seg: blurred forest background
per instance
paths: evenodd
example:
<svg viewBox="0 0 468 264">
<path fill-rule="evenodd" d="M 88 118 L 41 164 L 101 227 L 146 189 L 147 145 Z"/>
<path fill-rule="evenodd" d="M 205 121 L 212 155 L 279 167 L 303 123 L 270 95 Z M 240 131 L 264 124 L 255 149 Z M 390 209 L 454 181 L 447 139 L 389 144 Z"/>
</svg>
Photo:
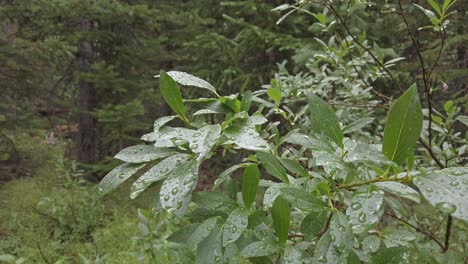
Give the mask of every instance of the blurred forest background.
<svg viewBox="0 0 468 264">
<path fill-rule="evenodd" d="M 327 52 L 317 38 L 328 43 L 320 16 L 315 18 L 298 13 L 288 17 L 280 24 L 275 23 L 283 16 L 281 12 L 271 10 L 285 2 L 260 0 L 230 1 L 200 0 L 189 1 L 109 0 L 0 0 L 0 257 L 0 262 L 23 263 L 138 263 L 157 240 L 160 244 L 158 257 L 164 264 L 166 242 L 162 239 L 171 229 L 171 224 L 162 219 L 137 218 L 137 209 L 146 206 L 153 199 L 149 191 L 134 201 L 128 201 L 128 185 L 101 201 L 94 192 L 95 185 L 116 163 L 111 159 L 120 149 L 138 142 L 140 136 L 150 130 L 155 118 L 170 114 L 170 110 L 163 102 L 154 77 L 161 69 L 185 71 L 209 81 L 223 94 L 242 93 L 247 90 L 255 91 L 275 78 L 292 82 L 317 73 L 315 54 Z M 452 8 L 458 12 L 453 15 L 443 44 L 436 35 L 422 31 L 415 32 L 422 38 L 423 55 L 430 60 L 435 60 L 442 44 L 444 56 L 433 73 L 438 81 L 432 102 L 439 106 L 452 99 L 466 116 L 468 83 L 468 1 L 460 0 Z M 385 0 L 373 5 L 363 4 L 347 17 L 352 31 L 366 39 L 379 59 L 405 57 L 391 69 L 398 80 L 419 81 L 417 54 L 398 16 L 385 8 Z M 388 97 L 396 95 L 390 82 L 375 77 L 372 85 Z M 215 162 L 207 165 L 203 174 L 207 183 L 224 168 Z M 414 11 L 409 20 L 416 28 L 424 24 L 426 19 L 423 13 Z M 330 68 L 330 79 L 346 74 L 336 69 L 345 58 L 343 54 Z M 184 90 L 186 97 L 205 96 L 196 90 Z M 331 101 L 340 89 L 337 81 L 336 88 L 325 94 Z M 140 223 L 144 221 L 152 223 L 150 231 Z M 336 80 L 322 79 L 323 83 L 332 83 Z"/>
</svg>

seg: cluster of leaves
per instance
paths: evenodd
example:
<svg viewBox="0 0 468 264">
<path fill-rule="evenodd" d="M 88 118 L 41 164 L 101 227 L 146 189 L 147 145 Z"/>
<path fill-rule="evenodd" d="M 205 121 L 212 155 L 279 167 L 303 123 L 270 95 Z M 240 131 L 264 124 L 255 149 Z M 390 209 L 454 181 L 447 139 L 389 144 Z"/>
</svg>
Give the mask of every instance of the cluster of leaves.
<svg viewBox="0 0 468 264">
<path fill-rule="evenodd" d="M 468 170 L 462 166 L 439 170 L 431 169 L 413 170 L 414 157 L 413 152 L 423 126 L 423 116 L 416 86 L 410 87 L 392 106 L 388 113 L 382 145 L 357 141 L 345 136 L 337 117 L 328 104 L 316 95 L 310 95 L 306 112 L 308 128 L 304 133 L 294 126 L 286 133 L 280 133 L 279 123 L 272 118 L 282 99 L 281 92 L 270 89 L 244 93 L 240 99 L 238 94 L 220 96 L 211 84 L 199 78 L 183 72 L 160 72 L 160 93 L 176 115 L 156 119 L 153 132 L 142 136 L 142 140 L 152 143 L 128 147 L 114 157 L 125 162 L 110 172 L 100 183 L 101 194 L 106 194 L 136 173 L 140 176 L 132 185 L 131 199 L 153 184 L 161 184 L 154 208 L 155 213 L 166 211 L 188 223 L 167 238 L 171 242 L 185 244 L 178 263 L 240 263 L 247 259 L 253 263 L 271 263 L 279 258 L 284 263 L 398 263 L 408 261 L 407 249 L 416 237 L 411 230 L 394 222 L 384 222 L 384 214 L 396 216 L 402 203 L 421 203 L 421 195 L 441 212 L 464 221 L 468 220 L 468 208 L 463 198 L 468 189 Z M 229 168 L 218 176 L 211 191 L 193 192 L 197 184 L 200 163 L 215 155 L 244 155 L 244 161 Z M 187 112 L 178 84 L 209 90 L 215 97 L 184 100 L 201 108 L 191 115 Z M 231 176 L 238 169 L 244 169 L 238 193 L 239 181 Z M 180 119 L 185 126 L 177 127 L 167 125 L 175 119 Z M 222 122 L 210 123 L 210 115 L 221 115 Z"/>
</svg>

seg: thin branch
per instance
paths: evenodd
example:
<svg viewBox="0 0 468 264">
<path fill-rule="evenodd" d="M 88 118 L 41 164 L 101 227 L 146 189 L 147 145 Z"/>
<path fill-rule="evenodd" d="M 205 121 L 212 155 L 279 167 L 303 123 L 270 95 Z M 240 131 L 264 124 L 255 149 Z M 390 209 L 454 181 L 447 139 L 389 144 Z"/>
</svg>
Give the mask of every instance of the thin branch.
<svg viewBox="0 0 468 264">
<path fill-rule="evenodd" d="M 445 237 L 445 244 L 443 250 L 444 253 L 448 250 L 449 246 L 449 242 L 451 234 L 452 218 L 452 216 L 450 215 L 448 215 L 446 228 Z"/>
<path fill-rule="evenodd" d="M 391 216 L 391 217 L 404 223 L 416 230 L 416 231 L 421 233 L 425 235 L 438 244 L 438 245 L 445 253 L 445 248 L 442 244 L 438 239 L 434 237 L 434 235 L 412 224 L 407 221 L 392 214 L 387 212 L 385 212 L 385 214 Z"/>
<path fill-rule="evenodd" d="M 416 38 L 411 32 L 408 20 L 403 10 L 401 0 L 398 0 L 399 9 L 399 13 L 402 17 L 405 24 L 408 35 L 412 41 L 414 46 L 416 50 L 417 55 L 420 62 L 423 77 L 424 89 L 426 96 L 428 107 L 428 143 L 430 148 L 432 148 L 432 113 L 433 111 L 430 85 L 428 82 L 429 80 L 424 61 L 418 40 Z M 435 68 L 435 63 L 434 66 Z"/>
<path fill-rule="evenodd" d="M 440 169 L 444 169 L 445 167 L 445 166 L 437 157 L 430 146 L 429 146 L 420 136 L 419 141 L 423 146 L 429 153 L 431 157 L 436 163 L 438 165 Z"/>
<path fill-rule="evenodd" d="M 49 264 L 53 263 L 49 261 L 46 257 L 41 247 L 39 242 L 36 242 L 38 248 L 41 256 L 45 263 Z"/>
<path fill-rule="evenodd" d="M 398 89 L 400 93 L 403 93 L 403 89 L 401 87 L 396 81 L 393 75 L 381 61 L 374 55 L 371 50 L 361 43 L 359 41 L 352 33 L 349 28 L 338 13 L 332 4 L 330 0 L 327 0 L 328 4 L 329 5 L 326 5 L 338 20 L 343 27 L 351 38 L 352 38 L 353 42 L 365 50 L 380 67 L 379 70 L 383 74 L 385 78 L 390 78 L 390 80 L 393 84 Z M 384 74 L 387 73 L 388 77 Z M 384 72 L 386 73 L 382 72 L 382 68 Z"/>
<path fill-rule="evenodd" d="M 357 182 L 349 184 L 343 185 L 338 186 L 339 189 L 352 189 L 352 188 L 366 185 L 379 182 L 389 182 L 387 181 L 401 182 L 406 183 L 404 182 L 409 182 L 411 181 L 411 177 L 407 176 L 399 178 L 393 177 L 389 178 L 385 177 L 383 177 L 382 176 L 377 178 L 366 181 L 361 182 Z"/>
</svg>

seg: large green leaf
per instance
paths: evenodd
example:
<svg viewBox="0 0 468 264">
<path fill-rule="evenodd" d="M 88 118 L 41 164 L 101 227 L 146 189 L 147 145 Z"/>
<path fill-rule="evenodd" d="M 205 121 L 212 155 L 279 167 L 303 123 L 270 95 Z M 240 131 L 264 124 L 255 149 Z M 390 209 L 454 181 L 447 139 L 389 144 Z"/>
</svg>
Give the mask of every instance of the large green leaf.
<svg viewBox="0 0 468 264">
<path fill-rule="evenodd" d="M 328 104 L 316 95 L 311 95 L 309 99 L 309 104 L 310 118 L 312 129 L 315 133 L 322 134 L 326 136 L 336 143 L 339 147 L 343 148 L 343 135 L 339 123 L 338 119 Z"/>
<path fill-rule="evenodd" d="M 156 148 L 151 145 L 136 145 L 124 149 L 114 156 L 114 158 L 121 160 L 125 162 L 134 163 L 140 163 L 147 162 L 170 156 L 176 153 L 176 152 L 170 149 L 164 148 Z"/>
<path fill-rule="evenodd" d="M 416 85 L 412 85 L 393 105 L 388 114 L 384 133 L 383 146 L 382 151 L 388 159 L 400 165 L 405 162 L 412 152 L 421 132 L 423 120 L 423 116 Z"/>
<path fill-rule="evenodd" d="M 271 211 L 273 222 L 273 226 L 277 236 L 280 242 L 284 243 L 288 238 L 288 233 L 290 222 L 290 210 L 288 202 L 280 196 L 276 198 L 273 204 L 272 211 Z"/>
<path fill-rule="evenodd" d="M 170 212 L 179 217 L 183 216 L 191 200 L 191 194 L 196 185 L 198 178 L 198 162 L 192 161 L 182 164 L 174 170 L 171 174 L 164 182 L 162 186 L 159 194 L 160 198 L 160 202 L 163 209 Z"/>
<path fill-rule="evenodd" d="M 383 198 L 382 194 L 378 191 L 372 191 L 374 192 L 363 193 L 355 195 L 352 197 L 350 206 L 347 208 L 346 213 L 349 218 L 349 222 L 351 225 L 354 233 L 361 233 L 371 228 L 375 224 L 379 221 L 383 214 Z"/>
<path fill-rule="evenodd" d="M 225 247 L 229 244 L 234 242 L 242 235 L 243 231 L 247 228 L 248 222 L 248 212 L 243 208 L 237 208 L 231 212 L 231 213 L 228 217 L 224 226 L 223 235 L 223 246 Z"/>
<path fill-rule="evenodd" d="M 185 72 L 175 71 L 170 71 L 166 73 L 174 80 L 178 83 L 183 85 L 196 87 L 210 90 L 212 92 L 217 95 L 215 87 L 214 87 L 208 82 L 198 77 L 192 75 Z"/>
<path fill-rule="evenodd" d="M 249 165 L 244 171 L 244 173 L 242 179 L 242 195 L 244 204 L 246 208 L 250 210 L 250 208 L 256 197 L 257 192 L 259 184 L 260 177 L 258 167 L 255 165 Z"/>
<path fill-rule="evenodd" d="M 257 152 L 256 155 L 260 161 L 261 163 L 268 173 L 284 182 L 288 183 L 289 182 L 285 169 L 282 167 L 280 162 L 278 158 L 274 155 L 270 153 L 266 152 Z"/>
<path fill-rule="evenodd" d="M 430 203 L 441 211 L 445 213 L 451 214 L 455 217 L 468 221 L 468 204 L 465 197 L 468 193 L 468 168 L 464 167 L 457 167 L 455 168 L 449 168 L 433 172 L 428 175 L 420 174 L 414 178 L 414 183 L 423 195 Z"/>
<path fill-rule="evenodd" d="M 161 94 L 165 101 L 175 113 L 179 115 L 184 122 L 188 123 L 188 121 L 182 99 L 182 96 L 179 88 L 176 82 L 165 72 L 161 70 L 160 75 L 160 86 Z"/>
<path fill-rule="evenodd" d="M 178 165 L 187 161 L 191 156 L 187 154 L 180 153 L 172 156 L 168 157 L 157 164 L 147 171 L 137 180 L 133 184 L 131 190 L 131 194 L 130 196 L 132 200 L 137 197 L 141 193 L 149 186 L 153 183 L 164 179 L 174 170 L 176 169 Z"/>
<path fill-rule="evenodd" d="M 115 168 L 111 171 L 103 178 L 99 184 L 99 190 L 102 195 L 106 194 L 114 189 L 134 174 L 141 168 L 145 165 L 125 163 Z"/>
</svg>

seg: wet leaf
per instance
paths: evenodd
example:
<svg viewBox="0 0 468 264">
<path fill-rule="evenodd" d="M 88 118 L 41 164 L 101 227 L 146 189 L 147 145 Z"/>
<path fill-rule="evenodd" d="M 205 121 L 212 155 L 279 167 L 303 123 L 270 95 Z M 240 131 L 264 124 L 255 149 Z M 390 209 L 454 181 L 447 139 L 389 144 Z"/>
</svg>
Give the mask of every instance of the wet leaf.
<svg viewBox="0 0 468 264">
<path fill-rule="evenodd" d="M 140 163 L 147 162 L 170 156 L 177 153 L 175 151 L 165 148 L 156 148 L 150 145 L 136 145 L 124 149 L 114 156 L 114 158 L 121 160 L 125 162 L 134 163 Z"/>
<path fill-rule="evenodd" d="M 223 246 L 225 247 L 229 244 L 234 242 L 242 235 L 243 231 L 247 228 L 248 222 L 248 213 L 245 209 L 241 208 L 237 208 L 231 212 L 231 213 L 228 217 L 224 226 L 223 237 Z"/>
<path fill-rule="evenodd" d="M 338 119 L 328 104 L 316 95 L 312 95 L 309 99 L 309 104 L 310 118 L 312 129 L 315 133 L 321 134 L 326 136 L 336 143 L 339 147 L 343 148 L 343 135 L 339 123 Z"/>
<path fill-rule="evenodd" d="M 454 167 L 436 171 L 427 175 L 421 174 L 417 175 L 413 180 L 414 184 L 418 187 L 423 196 L 434 206 L 444 213 L 450 214 L 455 217 L 465 220 L 468 220 L 468 204 L 465 197 L 468 193 L 468 168 L 464 167 Z"/>
<path fill-rule="evenodd" d="M 255 200 L 259 184 L 260 177 L 258 167 L 255 165 L 249 165 L 244 171 L 242 179 L 242 194 L 244 205 L 249 211 L 251 209 L 250 208 L 252 204 Z"/>
<path fill-rule="evenodd" d="M 393 104 L 388 114 L 384 133 L 383 146 L 382 151 L 388 159 L 400 165 L 406 160 L 413 151 L 422 129 L 423 117 L 417 89 L 415 84 L 413 85 Z"/>
<path fill-rule="evenodd" d="M 361 233 L 371 228 L 375 224 L 379 221 L 383 214 L 383 197 L 381 193 L 377 191 L 376 191 L 354 195 L 349 206 L 346 211 L 349 218 L 349 222 L 351 225 L 354 233 Z"/>
<path fill-rule="evenodd" d="M 285 170 L 281 165 L 279 160 L 273 154 L 265 152 L 257 152 L 256 155 L 263 166 L 269 174 L 279 179 L 284 182 L 288 183 L 289 181 Z"/>
<path fill-rule="evenodd" d="M 385 191 L 401 197 L 409 199 L 417 203 L 421 202 L 420 201 L 420 195 L 417 191 L 406 185 L 396 182 L 379 182 L 374 184 L 381 189 Z"/>
<path fill-rule="evenodd" d="M 111 171 L 103 178 L 99 184 L 99 189 L 101 196 L 111 191 L 116 188 L 122 183 L 134 174 L 145 165 L 125 163 L 115 168 Z"/>
<path fill-rule="evenodd" d="M 273 222 L 273 226 L 277 236 L 280 242 L 284 243 L 288 238 L 288 233 L 290 222 L 290 210 L 288 202 L 280 196 L 276 198 L 273 204 L 272 211 L 271 211 Z"/>
</svg>

